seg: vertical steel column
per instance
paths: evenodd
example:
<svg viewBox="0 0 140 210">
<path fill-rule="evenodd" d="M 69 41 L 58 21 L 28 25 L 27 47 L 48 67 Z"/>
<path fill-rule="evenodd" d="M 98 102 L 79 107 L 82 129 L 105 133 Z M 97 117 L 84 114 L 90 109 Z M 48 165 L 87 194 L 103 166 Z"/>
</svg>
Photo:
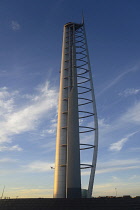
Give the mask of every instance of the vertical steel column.
<svg viewBox="0 0 140 210">
<path fill-rule="evenodd" d="M 98 121 L 96 105 L 95 98 L 93 83 L 91 68 L 89 56 L 87 41 L 85 29 L 85 26 L 83 22 L 83 28 L 85 40 L 86 49 L 88 64 L 89 74 L 90 82 L 90 86 L 92 91 L 91 92 L 93 104 L 94 120 L 94 126 L 95 130 L 94 135 L 94 150 L 92 162 L 92 166 L 90 176 L 88 189 L 87 193 L 87 197 L 90 198 L 92 197 L 92 193 L 94 181 L 96 166 L 97 159 L 98 145 Z"/>
</svg>

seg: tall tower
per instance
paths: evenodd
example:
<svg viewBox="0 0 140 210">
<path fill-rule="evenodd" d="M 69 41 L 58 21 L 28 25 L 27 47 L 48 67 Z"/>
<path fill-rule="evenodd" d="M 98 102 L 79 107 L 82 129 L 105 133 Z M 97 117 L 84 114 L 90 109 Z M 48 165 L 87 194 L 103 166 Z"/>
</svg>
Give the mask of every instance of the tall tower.
<svg viewBox="0 0 140 210">
<path fill-rule="evenodd" d="M 92 193 L 93 184 L 96 165 L 98 144 L 98 127 L 97 116 L 94 92 L 91 71 L 87 45 L 85 29 L 83 20 L 83 24 L 78 24 L 71 22 L 64 25 L 61 66 L 60 79 L 59 105 L 58 108 L 58 122 L 57 127 L 56 148 L 55 172 L 54 185 L 54 198 L 81 198 L 81 169 L 85 169 L 90 168 L 90 173 L 89 184 L 87 192 L 87 197 L 91 197 Z M 93 159 L 91 160 L 91 164 L 80 163 L 80 150 L 86 150 L 88 149 L 92 149 Z M 93 144 L 81 143 L 81 134 L 89 134 L 89 132 L 93 133 Z M 91 127 L 90 117 L 93 119 Z M 85 120 L 86 125 L 83 124 Z"/>
</svg>

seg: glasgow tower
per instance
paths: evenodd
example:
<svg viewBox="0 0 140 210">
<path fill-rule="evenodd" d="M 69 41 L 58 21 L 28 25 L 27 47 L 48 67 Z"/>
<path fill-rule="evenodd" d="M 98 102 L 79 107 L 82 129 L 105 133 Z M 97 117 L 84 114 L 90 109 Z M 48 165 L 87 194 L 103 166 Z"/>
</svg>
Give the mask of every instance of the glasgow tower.
<svg viewBox="0 0 140 210">
<path fill-rule="evenodd" d="M 64 25 L 63 37 L 62 52 L 61 68 L 60 73 L 60 89 L 59 94 L 58 117 L 57 129 L 56 144 L 55 174 L 54 181 L 54 198 L 80 198 L 82 190 L 81 189 L 81 173 L 83 169 L 87 169 L 90 173 L 89 177 L 88 186 L 86 192 L 86 197 L 89 198 L 92 196 L 92 192 L 94 180 L 96 166 L 98 145 L 98 125 L 96 107 L 93 83 L 87 44 L 84 21 L 80 24 L 70 22 Z M 82 152 L 87 152 L 88 156 L 89 150 L 91 155 L 92 153 L 91 163 L 86 163 L 82 157 Z M 87 157 L 85 154 L 84 157 Z M 89 141 L 86 139 L 90 139 Z"/>
</svg>

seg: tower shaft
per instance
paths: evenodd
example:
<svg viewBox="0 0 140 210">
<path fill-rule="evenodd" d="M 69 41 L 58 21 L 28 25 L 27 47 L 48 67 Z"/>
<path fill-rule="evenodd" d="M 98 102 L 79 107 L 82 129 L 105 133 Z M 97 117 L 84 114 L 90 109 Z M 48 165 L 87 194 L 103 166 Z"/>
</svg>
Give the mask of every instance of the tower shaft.
<svg viewBox="0 0 140 210">
<path fill-rule="evenodd" d="M 98 125 L 94 91 L 93 87 L 92 76 L 88 52 L 84 22 L 81 24 L 71 23 L 71 22 L 64 25 L 63 37 L 62 54 L 60 77 L 59 103 L 58 108 L 58 122 L 57 126 L 56 147 L 55 172 L 54 179 L 54 198 L 81 198 L 81 169 L 86 169 L 90 167 L 91 171 L 89 179 L 89 183 L 87 192 L 86 197 L 92 197 L 92 192 L 96 167 L 98 144 Z M 89 149 L 93 149 L 93 158 L 90 164 L 81 164 L 80 158 L 81 154 L 80 150 L 86 150 Z M 80 139 L 84 140 L 89 136 L 89 132 L 94 132 L 93 145 L 86 143 L 87 144 L 80 143 Z M 80 135 L 85 134 L 84 138 Z M 81 144 L 82 148 L 79 148 Z M 90 121 L 91 117 L 93 119 Z"/>
<path fill-rule="evenodd" d="M 79 128 L 78 107 L 78 103 L 77 82 L 76 61 L 75 38 L 75 32 L 77 25 L 70 23 L 64 26 L 62 53 L 60 83 L 59 101 L 58 116 L 57 134 L 56 143 L 56 151 L 55 170 L 54 193 L 54 198 L 75 197 L 81 197 L 81 187 L 80 164 L 80 157 L 79 134 Z"/>
</svg>

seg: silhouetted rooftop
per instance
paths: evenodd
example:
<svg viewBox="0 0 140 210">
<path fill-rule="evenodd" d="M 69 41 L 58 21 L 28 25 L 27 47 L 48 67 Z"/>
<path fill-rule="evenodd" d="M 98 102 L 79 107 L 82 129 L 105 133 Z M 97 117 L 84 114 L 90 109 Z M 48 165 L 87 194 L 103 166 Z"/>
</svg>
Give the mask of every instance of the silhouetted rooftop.
<svg viewBox="0 0 140 210">
<path fill-rule="evenodd" d="M 140 209 L 140 198 L 128 198 L 130 199 L 124 198 L 113 198 L 103 197 L 105 198 L 101 198 L 81 199 L 56 199 L 50 198 L 26 199 L 1 199 L 0 202 L 0 210 L 92 210 L 133 210 Z"/>
</svg>

